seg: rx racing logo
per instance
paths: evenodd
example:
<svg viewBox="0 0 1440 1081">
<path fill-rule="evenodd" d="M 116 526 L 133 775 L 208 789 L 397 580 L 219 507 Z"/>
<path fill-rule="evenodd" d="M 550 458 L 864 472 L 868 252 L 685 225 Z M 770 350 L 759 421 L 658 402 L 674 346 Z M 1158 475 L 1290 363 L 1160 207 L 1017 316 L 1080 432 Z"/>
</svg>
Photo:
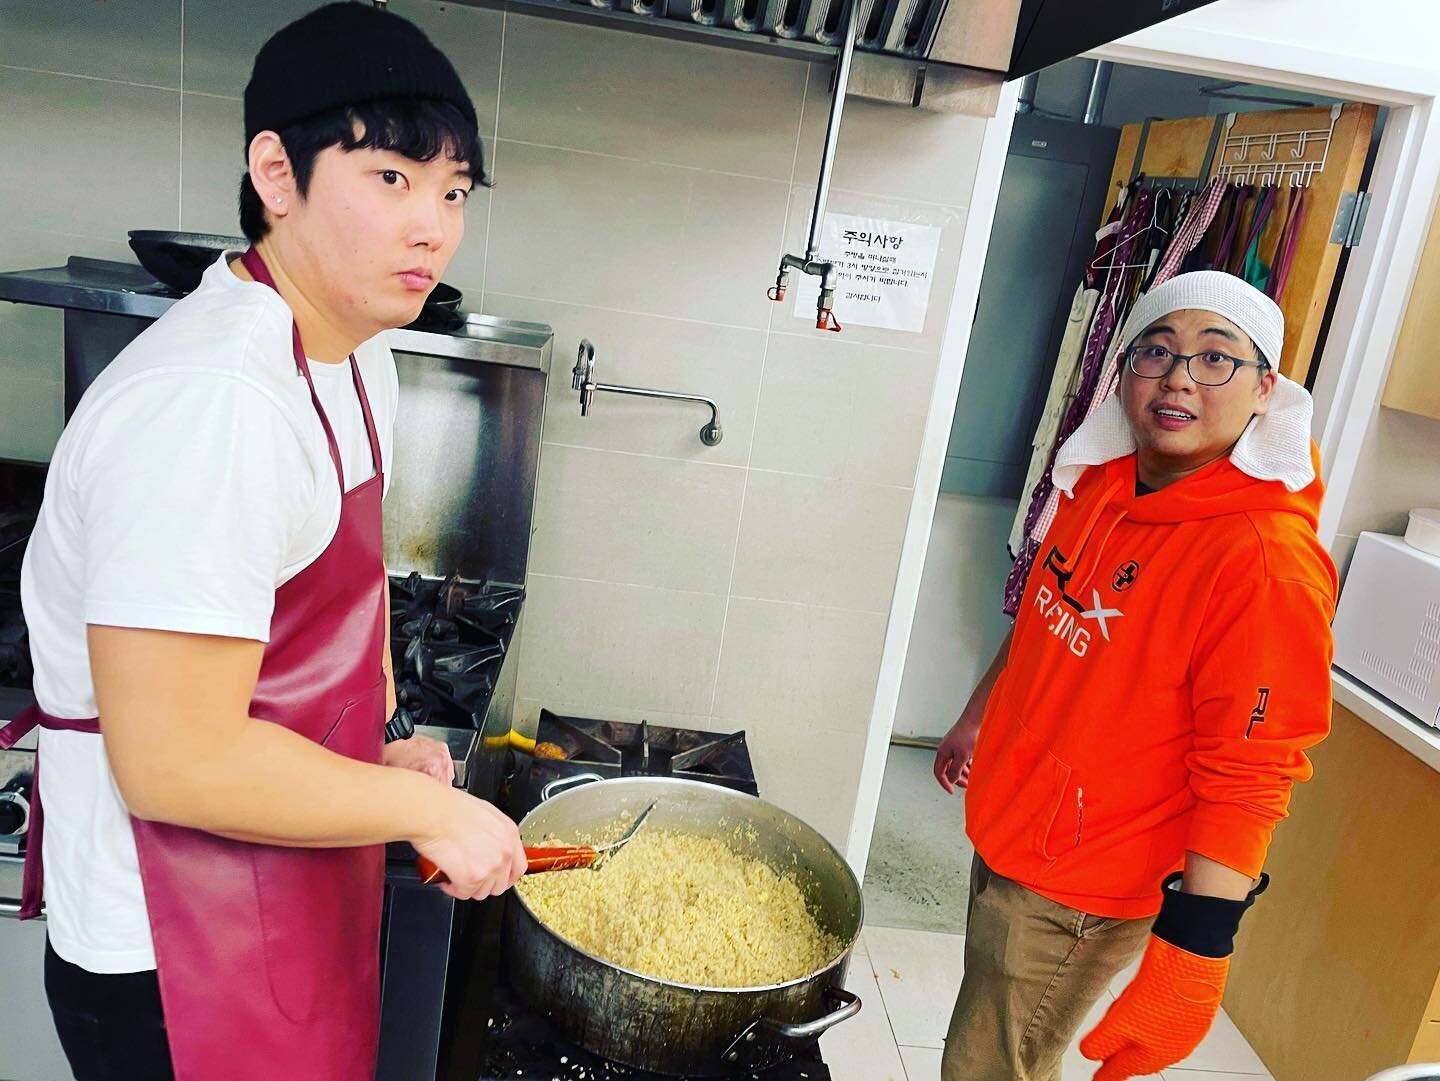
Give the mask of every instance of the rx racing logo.
<svg viewBox="0 0 1440 1081">
<path fill-rule="evenodd" d="M 1137 580 L 1141 565 L 1137 561 L 1132 559 L 1121 565 L 1116 571 L 1112 581 L 1112 588 L 1117 592 L 1123 592 L 1129 589 Z"/>
<path fill-rule="evenodd" d="M 1036 604 L 1042 611 L 1049 630 L 1064 641 L 1076 656 L 1085 656 L 1092 635 L 1084 621 L 1092 621 L 1098 628 L 1104 640 L 1110 641 L 1109 622 L 1123 616 L 1121 609 L 1105 607 L 1098 590 L 1092 589 L 1091 608 L 1069 594 L 1068 584 L 1074 572 L 1063 565 L 1068 561 L 1053 545 L 1045 558 L 1044 567 L 1055 575 L 1057 588 L 1054 592 L 1044 584 L 1037 589 Z"/>
</svg>

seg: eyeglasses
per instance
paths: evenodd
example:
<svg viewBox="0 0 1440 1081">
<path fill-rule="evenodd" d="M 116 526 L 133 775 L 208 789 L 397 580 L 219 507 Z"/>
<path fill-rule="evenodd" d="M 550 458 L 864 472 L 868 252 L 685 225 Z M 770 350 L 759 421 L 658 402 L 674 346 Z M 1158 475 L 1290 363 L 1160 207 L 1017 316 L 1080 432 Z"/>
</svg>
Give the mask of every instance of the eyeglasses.
<svg viewBox="0 0 1440 1081">
<path fill-rule="evenodd" d="M 1132 346 L 1126 353 L 1128 367 L 1136 376 L 1147 379 L 1162 379 L 1171 374 L 1177 364 L 1184 362 L 1189 378 L 1197 384 L 1214 387 L 1228 383 L 1242 366 L 1254 366 L 1266 371 L 1271 366 L 1265 360 L 1244 360 L 1215 350 L 1189 355 L 1176 354 L 1162 346 L 1150 344 Z"/>
</svg>

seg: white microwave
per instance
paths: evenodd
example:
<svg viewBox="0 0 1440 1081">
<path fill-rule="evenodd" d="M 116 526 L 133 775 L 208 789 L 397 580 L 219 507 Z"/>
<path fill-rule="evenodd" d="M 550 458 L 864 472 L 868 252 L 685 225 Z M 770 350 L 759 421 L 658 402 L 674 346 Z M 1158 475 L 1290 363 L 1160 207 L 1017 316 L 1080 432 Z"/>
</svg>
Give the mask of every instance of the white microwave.
<svg viewBox="0 0 1440 1081">
<path fill-rule="evenodd" d="M 1440 558 L 1408 545 L 1401 537 L 1367 532 L 1361 534 L 1343 587 L 1334 624 L 1335 665 L 1433 727 L 1440 728 Z"/>
</svg>

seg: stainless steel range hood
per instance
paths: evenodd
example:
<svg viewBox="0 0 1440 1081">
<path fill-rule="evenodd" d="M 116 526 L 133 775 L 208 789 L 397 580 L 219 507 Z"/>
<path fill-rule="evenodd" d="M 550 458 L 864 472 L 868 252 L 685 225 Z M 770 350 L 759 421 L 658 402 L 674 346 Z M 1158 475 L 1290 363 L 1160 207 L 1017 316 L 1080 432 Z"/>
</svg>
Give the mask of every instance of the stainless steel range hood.
<svg viewBox="0 0 1440 1081">
<path fill-rule="evenodd" d="M 1214 0 L 1106 0 L 1097 4 L 1074 0 L 859 0 L 859 52 L 937 65 L 978 69 L 1013 79 Z M 786 55 L 828 58 L 843 41 L 848 0 L 460 0 L 466 4 L 549 16 Z"/>
</svg>

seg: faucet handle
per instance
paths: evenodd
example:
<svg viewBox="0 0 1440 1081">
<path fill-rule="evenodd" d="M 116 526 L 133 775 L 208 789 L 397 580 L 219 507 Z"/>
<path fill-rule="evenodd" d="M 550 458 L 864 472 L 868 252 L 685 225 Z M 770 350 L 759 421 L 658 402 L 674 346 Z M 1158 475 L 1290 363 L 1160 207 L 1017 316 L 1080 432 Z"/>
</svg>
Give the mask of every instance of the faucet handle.
<svg viewBox="0 0 1440 1081">
<path fill-rule="evenodd" d="M 587 339 L 582 339 L 579 345 L 576 363 L 572 373 L 572 389 L 579 391 L 583 389 L 584 384 L 593 381 L 593 373 L 595 362 L 595 349 L 592 343 Z"/>
<path fill-rule="evenodd" d="M 588 339 L 582 339 L 578 350 L 576 363 L 572 373 L 572 389 L 579 392 L 582 418 L 588 416 L 596 388 L 594 380 L 595 356 L 595 348 Z"/>
<path fill-rule="evenodd" d="M 776 285 L 767 291 L 767 298 L 775 302 L 780 302 L 784 300 L 788 286 L 790 271 L 788 265 L 782 264 L 777 276 Z"/>
</svg>

